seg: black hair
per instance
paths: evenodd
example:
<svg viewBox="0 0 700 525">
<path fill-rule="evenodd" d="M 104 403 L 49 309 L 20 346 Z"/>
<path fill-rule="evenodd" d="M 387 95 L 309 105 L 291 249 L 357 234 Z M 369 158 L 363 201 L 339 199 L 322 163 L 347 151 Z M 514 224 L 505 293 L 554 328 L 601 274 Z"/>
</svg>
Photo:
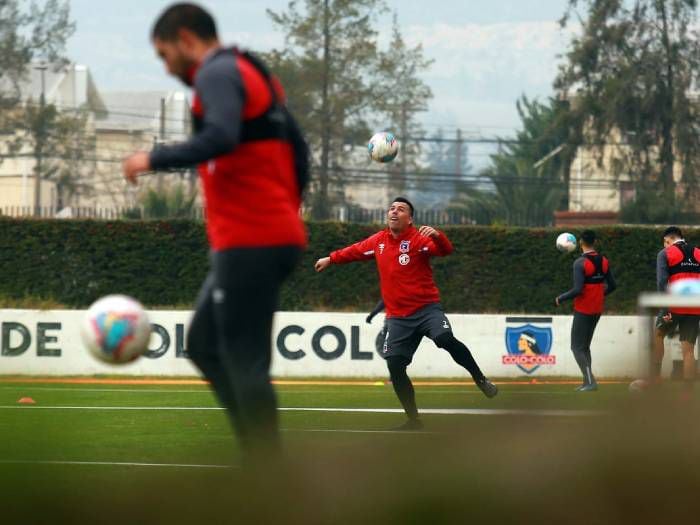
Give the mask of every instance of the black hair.
<svg viewBox="0 0 700 525">
<path fill-rule="evenodd" d="M 410 201 L 407 198 L 399 196 L 401 197 L 397 197 L 391 202 L 400 202 L 404 203 L 408 205 L 410 209 L 410 214 L 412 218 L 414 214 L 414 207 Z"/>
<path fill-rule="evenodd" d="M 581 237 L 581 241 L 588 246 L 593 246 L 596 240 L 596 235 L 594 231 L 590 230 L 586 230 L 582 232 Z"/>
<path fill-rule="evenodd" d="M 176 3 L 166 8 L 156 20 L 152 29 L 151 36 L 153 40 L 157 39 L 165 41 L 171 41 L 176 40 L 180 29 L 187 29 L 191 31 L 200 38 L 204 40 L 210 40 L 218 38 L 216 24 L 211 14 L 198 5 L 191 3 Z"/>
<path fill-rule="evenodd" d="M 534 353 L 538 355 L 542 354 L 542 351 L 539 346 L 533 333 L 529 331 L 524 331 L 521 336 L 526 336 L 525 339 L 527 343 L 530 350 Z"/>
<path fill-rule="evenodd" d="M 663 234 L 663 238 L 670 236 L 671 237 L 683 238 L 683 235 L 681 229 L 676 226 L 671 226 L 667 228 L 666 229 Z"/>
</svg>

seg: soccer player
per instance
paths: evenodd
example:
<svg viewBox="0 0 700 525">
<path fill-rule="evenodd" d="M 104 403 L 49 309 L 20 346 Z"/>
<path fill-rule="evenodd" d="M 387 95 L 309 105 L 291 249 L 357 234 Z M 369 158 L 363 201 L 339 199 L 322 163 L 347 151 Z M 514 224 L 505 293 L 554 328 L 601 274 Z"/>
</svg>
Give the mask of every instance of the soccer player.
<svg viewBox="0 0 700 525">
<path fill-rule="evenodd" d="M 245 452 L 276 451 L 279 445 L 276 399 L 269 377 L 272 321 L 281 284 L 294 268 L 306 243 L 306 235 L 299 213 L 305 174 L 301 170 L 303 140 L 295 123 L 284 107 L 282 88 L 255 57 L 241 51 L 222 47 L 218 38 L 215 22 L 209 13 L 197 5 L 183 3 L 170 6 L 157 19 L 152 30 L 152 42 L 169 73 L 194 88 L 192 107 L 195 134 L 186 142 L 160 146 L 150 152 L 137 152 L 123 161 L 124 176 L 133 184 L 143 172 L 198 165 L 206 204 L 207 232 L 211 248 L 211 270 L 201 289 L 187 339 L 187 348 L 192 359 L 209 381 L 228 413 L 241 446 Z"/>
<path fill-rule="evenodd" d="M 440 348 L 446 349 L 457 363 L 469 371 L 477 385 L 487 397 L 496 396 L 498 389 L 482 373 L 468 348 L 454 336 L 448 320 L 443 311 L 429 261 L 431 256 L 446 256 L 453 252 L 453 247 L 445 234 L 429 226 L 421 226 L 418 230 L 413 224 L 414 206 L 404 197 L 395 198 L 387 212 L 388 228 L 350 246 L 333 252 L 327 257 L 320 258 L 315 265 L 316 272 L 322 272 L 332 265 L 375 259 L 379 273 L 382 297 L 386 310 L 386 333 L 382 353 L 386 361 L 394 390 L 409 420 L 398 429 L 405 430 L 419 429 L 424 426 L 418 416 L 414 388 L 406 371 L 423 336 L 428 337 Z"/>
<path fill-rule="evenodd" d="M 657 318 L 657 326 L 655 336 L 655 349 L 652 361 L 651 380 L 657 383 L 660 379 L 664 350 L 663 338 L 676 329 L 679 331 L 683 358 L 683 378 L 687 389 L 691 389 L 695 376 L 695 362 L 694 349 L 699 331 L 700 309 L 686 308 L 672 308 L 667 311 L 661 312 Z M 672 226 L 664 230 L 663 239 L 664 248 L 657 254 L 657 287 L 659 291 L 665 291 L 668 285 L 680 279 L 695 279 L 700 280 L 700 249 L 689 245 L 683 238 L 682 232 L 678 227 Z"/>
<path fill-rule="evenodd" d="M 571 349 L 578 365 L 583 375 L 583 384 L 575 390 L 585 392 L 597 390 L 597 383 L 592 373 L 591 344 L 594 332 L 604 307 L 604 297 L 616 290 L 616 283 L 609 267 L 609 260 L 597 252 L 594 247 L 596 240 L 595 232 L 587 230 L 582 233 L 580 240 L 582 255 L 573 262 L 573 288 L 554 299 L 557 306 L 568 300 L 573 299 L 574 313 L 571 334 Z"/>
</svg>

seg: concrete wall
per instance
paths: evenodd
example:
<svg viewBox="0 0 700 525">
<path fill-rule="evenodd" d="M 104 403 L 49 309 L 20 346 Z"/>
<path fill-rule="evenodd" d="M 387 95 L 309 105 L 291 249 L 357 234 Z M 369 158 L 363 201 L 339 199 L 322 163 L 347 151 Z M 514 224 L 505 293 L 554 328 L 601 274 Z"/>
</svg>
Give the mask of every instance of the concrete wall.
<svg viewBox="0 0 700 525">
<path fill-rule="evenodd" d="M 150 311 L 151 321 L 157 325 L 150 346 L 150 355 L 128 365 L 112 366 L 97 361 L 82 347 L 79 332 L 83 311 L 51 311 L 1 310 L 0 315 L 0 374 L 51 375 L 88 375 L 101 374 L 191 376 L 198 373 L 186 357 L 185 334 L 190 312 Z M 277 315 L 273 332 L 273 375 L 280 377 L 383 377 L 387 375 L 384 363 L 374 346 L 382 324 L 381 316 L 371 325 L 367 325 L 362 314 L 282 312 Z M 527 318 L 498 315 L 448 315 L 456 336 L 467 344 L 486 374 L 495 377 L 579 376 L 579 371 L 569 349 L 570 315 L 547 318 Z M 601 318 L 592 347 L 594 372 L 600 377 L 636 377 L 642 373 L 647 355 L 640 343 L 641 318 L 629 316 Z M 424 339 L 409 370 L 413 377 L 458 377 L 466 375 L 444 351 L 436 348 L 431 341 Z M 535 334 L 540 347 L 539 366 L 518 355 L 517 335 L 525 329 Z M 670 368 L 670 362 L 675 351 L 667 352 L 666 373 Z"/>
</svg>

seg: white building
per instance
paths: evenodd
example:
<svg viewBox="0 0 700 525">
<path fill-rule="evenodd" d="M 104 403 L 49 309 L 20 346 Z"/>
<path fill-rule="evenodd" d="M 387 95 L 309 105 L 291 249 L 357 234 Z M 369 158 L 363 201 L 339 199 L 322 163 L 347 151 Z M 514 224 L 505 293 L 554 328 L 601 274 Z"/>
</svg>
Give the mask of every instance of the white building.
<svg viewBox="0 0 700 525">
<path fill-rule="evenodd" d="M 84 134 L 87 140 L 80 159 L 72 163 L 71 159 L 52 159 L 68 171 L 81 188 L 63 202 L 59 202 L 56 182 L 49 180 L 40 180 L 40 202 L 44 215 L 52 215 L 64 209 L 60 216 L 72 216 L 77 208 L 107 208 L 112 210 L 137 205 L 139 192 L 150 186 L 163 184 L 169 179 L 180 178 L 176 173 L 147 179 L 137 188 L 129 186 L 122 177 L 121 160 L 135 150 L 150 150 L 155 143 L 181 141 L 188 136 L 190 124 L 189 105 L 185 92 L 129 92 L 99 93 L 87 67 L 79 64 L 42 68 L 35 63 L 26 80 L 18 86 L 20 98 L 28 104 L 38 104 L 43 90 L 46 105 L 54 105 L 60 112 L 86 110 L 88 117 Z M 10 141 L 22 140 L 20 133 L 9 129 L 4 136 L 0 134 L 0 151 L 6 155 L 0 163 L 0 213 L 12 215 L 27 215 L 32 213 L 35 200 L 35 161 L 30 140 L 18 150 L 8 151 Z M 5 86 L 5 91 L 12 90 L 14 86 Z"/>
</svg>

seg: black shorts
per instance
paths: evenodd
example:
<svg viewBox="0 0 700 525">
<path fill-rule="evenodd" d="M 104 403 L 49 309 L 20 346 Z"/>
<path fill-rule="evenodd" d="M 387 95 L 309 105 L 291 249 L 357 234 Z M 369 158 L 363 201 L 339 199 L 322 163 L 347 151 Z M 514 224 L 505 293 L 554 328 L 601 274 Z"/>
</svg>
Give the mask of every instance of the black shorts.
<svg viewBox="0 0 700 525">
<path fill-rule="evenodd" d="M 695 346 L 700 329 L 700 316 L 696 315 L 677 314 L 673 313 L 670 321 L 665 322 L 661 319 L 662 315 L 657 316 L 657 321 L 656 325 L 659 332 L 664 336 L 671 336 L 677 331 L 680 335 L 680 341 L 689 342 Z"/>
<path fill-rule="evenodd" d="M 451 326 L 439 302 L 425 306 L 407 317 L 394 317 L 386 319 L 386 333 L 381 354 L 384 358 L 395 356 L 401 356 L 411 360 L 421 341 L 424 336 L 433 340 L 442 334 L 451 332 Z"/>
</svg>

